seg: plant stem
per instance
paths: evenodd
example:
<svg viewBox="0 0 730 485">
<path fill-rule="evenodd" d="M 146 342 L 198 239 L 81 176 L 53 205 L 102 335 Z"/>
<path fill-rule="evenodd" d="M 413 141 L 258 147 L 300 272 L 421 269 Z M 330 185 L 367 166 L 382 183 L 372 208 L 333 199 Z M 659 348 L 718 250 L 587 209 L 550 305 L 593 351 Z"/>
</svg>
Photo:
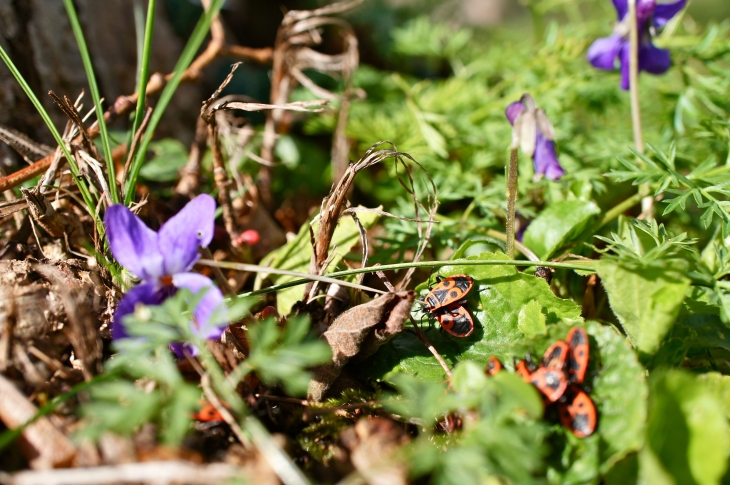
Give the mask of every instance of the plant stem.
<svg viewBox="0 0 730 485">
<path fill-rule="evenodd" d="M 636 8 L 636 0 L 628 0 L 628 11 L 630 30 L 630 47 L 629 70 L 631 113 L 635 149 L 640 153 L 644 154 L 644 146 L 641 122 L 641 117 L 639 97 L 639 85 L 638 81 L 639 67 L 639 61 L 638 57 L 639 47 L 639 41 L 638 22 Z M 642 202 L 642 217 L 652 218 L 654 200 L 653 196 L 649 195 L 650 190 L 648 184 L 642 184 L 639 188 L 639 193 L 643 195 Z"/>
<path fill-rule="evenodd" d="M 507 177 L 507 205 L 506 228 L 506 245 L 507 255 L 509 259 L 514 259 L 515 253 L 515 224 L 516 204 L 518 184 L 518 175 L 517 166 L 518 158 L 517 147 L 510 149 L 510 154 Z"/>
<path fill-rule="evenodd" d="M 530 267 L 537 266 L 574 270 L 593 271 L 592 261 L 559 262 L 514 260 L 466 260 L 432 261 L 411 262 L 360 268 L 330 273 L 325 276 L 319 276 L 289 271 L 285 274 L 302 277 L 301 279 L 238 295 L 242 298 L 261 295 L 308 283 L 313 280 L 327 280 L 365 273 L 374 273 L 378 271 L 387 271 L 413 268 L 427 268 L 449 266 L 487 266 L 496 265 Z M 283 274 L 283 270 L 248 264 L 207 260 L 201 259 L 196 263 L 204 266 L 217 267 L 242 271 Z M 352 283 L 338 282 L 338 284 L 352 286 Z"/>
<path fill-rule="evenodd" d="M 639 192 L 621 202 L 605 213 L 603 218 L 594 226 L 592 227 L 590 232 L 593 234 L 597 233 L 601 228 L 635 205 L 640 202 L 644 195 L 640 190 Z"/>
<path fill-rule="evenodd" d="M 629 72 L 630 93 L 632 122 L 635 147 L 638 152 L 643 153 L 644 147 L 641 124 L 641 118 L 639 100 L 638 74 L 639 70 L 638 59 L 638 29 L 636 7 L 636 0 L 628 0 L 630 29 L 630 49 Z"/>
</svg>

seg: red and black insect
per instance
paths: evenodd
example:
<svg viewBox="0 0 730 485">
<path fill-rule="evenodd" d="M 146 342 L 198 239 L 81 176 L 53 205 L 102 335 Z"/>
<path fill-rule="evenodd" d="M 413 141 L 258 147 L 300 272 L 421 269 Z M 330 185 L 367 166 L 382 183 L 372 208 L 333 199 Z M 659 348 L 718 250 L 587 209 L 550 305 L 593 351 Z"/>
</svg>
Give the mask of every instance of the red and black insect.
<svg viewBox="0 0 730 485">
<path fill-rule="evenodd" d="M 467 309 L 459 304 L 453 304 L 438 310 L 434 313 L 435 318 L 446 332 L 456 337 L 467 337 L 474 331 L 474 321 Z"/>
<path fill-rule="evenodd" d="M 567 377 L 562 370 L 552 369 L 541 365 L 539 368 L 530 374 L 530 382 L 542 393 L 548 403 L 552 403 L 557 401 L 562 397 L 566 390 L 568 385 Z"/>
<path fill-rule="evenodd" d="M 497 357 L 493 356 L 488 359 L 487 364 L 484 372 L 488 375 L 494 375 L 498 373 L 503 369 L 503 365 Z"/>
<path fill-rule="evenodd" d="M 463 304 L 463 299 L 469 292 L 475 283 L 470 275 L 458 274 L 443 278 L 438 276 L 436 285 L 433 286 L 423 300 L 426 307 L 426 311 L 432 313 L 442 308 L 455 304 Z"/>
<path fill-rule="evenodd" d="M 569 345 L 564 340 L 558 340 L 547 349 L 543 357 L 542 365 L 547 368 L 560 371 L 564 371 L 565 365 L 568 360 L 570 349 Z"/>
<path fill-rule="evenodd" d="M 474 328 L 473 318 L 463 305 L 467 302 L 464 299 L 474 285 L 473 277 L 467 275 L 459 274 L 443 278 L 437 276 L 437 284 L 431 288 L 429 292 L 422 301 L 424 305 L 424 310 L 435 318 L 446 332 L 456 337 L 467 337 L 473 332 Z"/>
<path fill-rule="evenodd" d="M 201 408 L 201 410 L 193 414 L 193 419 L 200 422 L 225 421 L 220 413 L 212 404 L 209 403 Z"/>
<path fill-rule="evenodd" d="M 528 363 L 524 360 L 519 360 L 515 365 L 515 373 L 521 377 L 526 383 L 531 383 L 531 375 L 534 369 L 532 370 L 528 367 Z"/>
<path fill-rule="evenodd" d="M 547 349 L 539 366 L 533 362 L 528 354 L 526 358 L 515 363 L 515 372 L 526 382 L 533 384 L 543 396 L 544 402 L 548 408 L 556 409 L 562 425 L 579 438 L 584 438 L 594 433 L 597 426 L 598 416 L 595 405 L 587 393 L 578 385 L 584 382 L 588 366 L 590 350 L 588 336 L 584 328 L 577 327 L 570 330 L 565 340 L 558 340 Z M 502 370 L 501 362 L 494 356 L 488 360 L 485 372 L 491 376 Z"/>
<path fill-rule="evenodd" d="M 584 382 L 585 377 L 589 361 L 589 343 L 586 331 L 580 327 L 576 327 L 571 329 L 566 338 L 570 351 L 568 357 L 568 377 L 571 382 L 578 383 Z"/>
<path fill-rule="evenodd" d="M 572 384 L 568 389 L 563 399 L 558 405 L 558 411 L 561 423 L 565 427 L 574 434 L 577 438 L 584 438 L 591 435 L 595 431 L 597 424 L 597 412 L 593 402 L 586 392 Z"/>
</svg>

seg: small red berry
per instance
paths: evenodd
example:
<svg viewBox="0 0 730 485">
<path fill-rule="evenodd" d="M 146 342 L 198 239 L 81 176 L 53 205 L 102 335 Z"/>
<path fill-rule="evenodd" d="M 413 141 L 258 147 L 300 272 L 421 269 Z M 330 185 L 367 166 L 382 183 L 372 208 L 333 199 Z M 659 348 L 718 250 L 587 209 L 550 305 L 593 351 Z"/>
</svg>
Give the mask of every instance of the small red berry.
<svg viewBox="0 0 730 485">
<path fill-rule="evenodd" d="M 255 230 L 249 229 L 240 234 L 237 238 L 233 240 L 234 245 L 239 246 L 246 245 L 251 246 L 256 244 L 260 241 L 260 237 L 259 233 Z"/>
</svg>

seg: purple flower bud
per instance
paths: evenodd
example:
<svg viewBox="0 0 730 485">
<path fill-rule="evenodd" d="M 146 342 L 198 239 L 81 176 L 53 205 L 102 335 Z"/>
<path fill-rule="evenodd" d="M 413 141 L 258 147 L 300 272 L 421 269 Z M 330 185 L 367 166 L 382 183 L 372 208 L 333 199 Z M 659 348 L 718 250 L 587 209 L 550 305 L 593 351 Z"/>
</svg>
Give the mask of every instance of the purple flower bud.
<svg viewBox="0 0 730 485">
<path fill-rule="evenodd" d="M 532 156 L 536 175 L 538 177 L 544 176 L 550 180 L 558 180 L 564 175 L 564 171 L 559 162 L 555 149 L 552 126 L 542 110 L 536 108 L 533 99 L 529 94 L 524 94 L 520 101 L 513 102 L 505 109 L 505 114 L 510 124 L 514 126 L 513 139 L 513 146 L 529 146 L 532 153 L 526 153 Z M 525 140 L 524 137 L 535 137 L 531 140 Z"/>
</svg>

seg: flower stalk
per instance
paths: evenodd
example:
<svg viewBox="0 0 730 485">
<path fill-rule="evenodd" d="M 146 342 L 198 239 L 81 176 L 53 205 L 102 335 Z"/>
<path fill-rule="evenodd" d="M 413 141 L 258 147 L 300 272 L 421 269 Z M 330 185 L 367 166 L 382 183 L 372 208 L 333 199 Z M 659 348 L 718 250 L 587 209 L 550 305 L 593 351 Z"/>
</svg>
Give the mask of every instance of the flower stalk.
<svg viewBox="0 0 730 485">
<path fill-rule="evenodd" d="M 509 259 L 514 259 L 515 255 L 515 230 L 516 208 L 516 203 L 518 191 L 518 156 L 517 147 L 510 147 L 509 161 L 507 173 L 507 204 L 506 227 L 506 251 Z"/>
</svg>

